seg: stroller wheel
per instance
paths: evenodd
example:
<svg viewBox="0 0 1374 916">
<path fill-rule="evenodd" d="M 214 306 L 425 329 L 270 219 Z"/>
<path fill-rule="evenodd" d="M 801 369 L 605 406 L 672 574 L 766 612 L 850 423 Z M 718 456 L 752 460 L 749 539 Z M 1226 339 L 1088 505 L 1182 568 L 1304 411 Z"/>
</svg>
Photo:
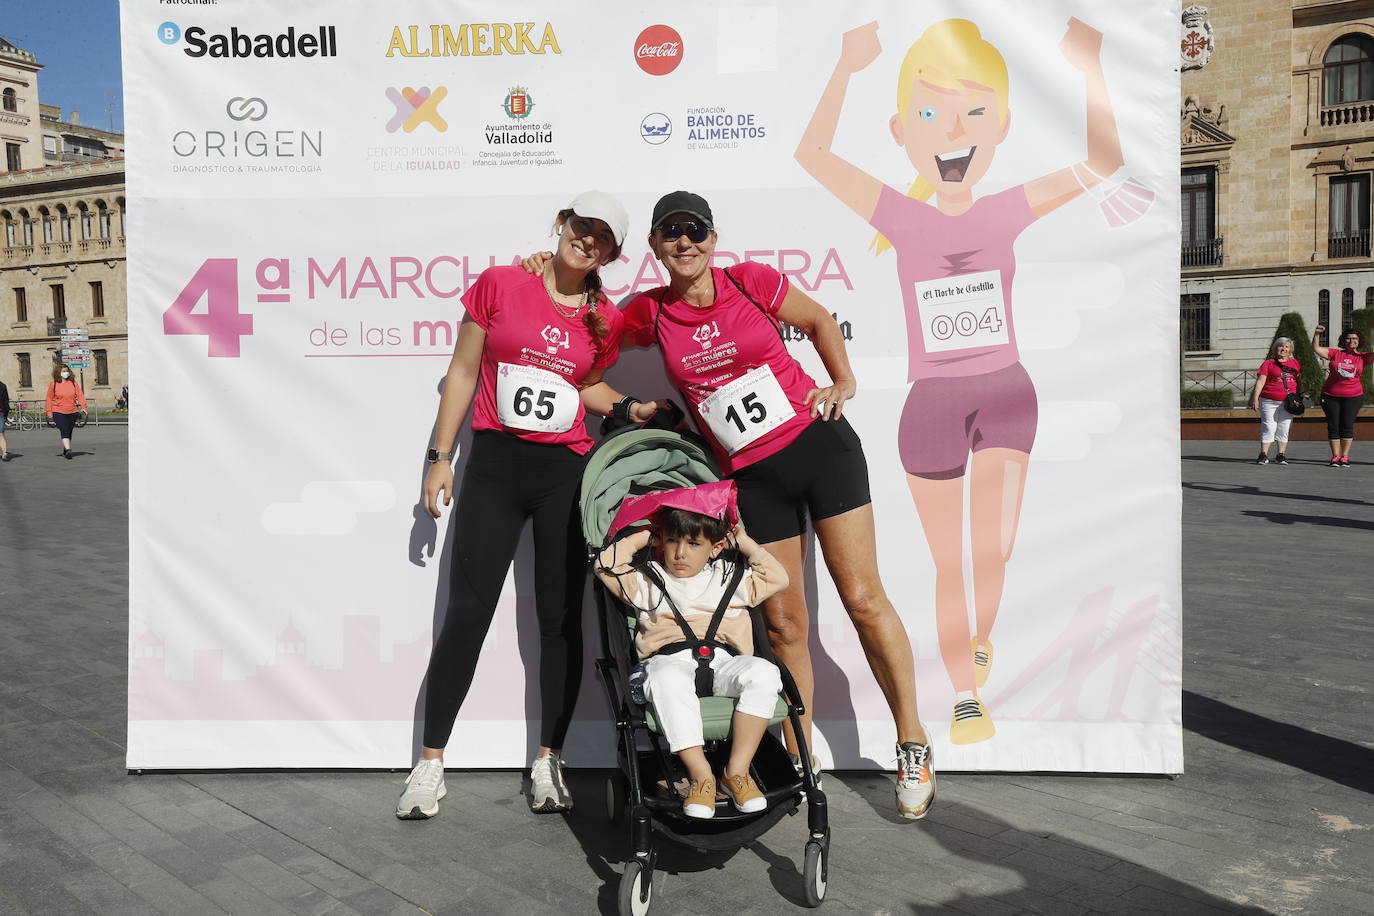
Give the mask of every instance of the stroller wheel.
<svg viewBox="0 0 1374 916">
<path fill-rule="evenodd" d="M 635 858 L 627 863 L 623 872 L 618 895 L 618 911 L 621 916 L 643 916 L 647 913 L 652 902 L 652 873 L 644 873 L 644 864 Z"/>
<path fill-rule="evenodd" d="M 812 840 L 805 847 L 803 872 L 804 886 L 804 904 L 809 907 L 817 907 L 823 902 L 827 886 L 828 862 L 828 852 L 820 841 Z"/>
<path fill-rule="evenodd" d="M 617 826 L 623 824 L 626 811 L 627 799 L 627 782 L 621 774 L 617 773 L 607 777 L 605 788 L 605 799 L 607 816 L 610 823 Z"/>
</svg>

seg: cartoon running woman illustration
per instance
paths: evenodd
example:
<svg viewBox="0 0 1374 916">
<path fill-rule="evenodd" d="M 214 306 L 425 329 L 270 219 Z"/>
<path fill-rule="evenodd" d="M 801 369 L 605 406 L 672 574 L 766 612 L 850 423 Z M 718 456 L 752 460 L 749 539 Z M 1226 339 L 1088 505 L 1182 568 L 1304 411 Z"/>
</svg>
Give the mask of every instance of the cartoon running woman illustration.
<svg viewBox="0 0 1374 916">
<path fill-rule="evenodd" d="M 1124 164 L 1101 63 L 1101 32 L 1071 18 L 1059 50 L 1086 77 L 1087 160 L 995 194 L 974 198 L 974 190 L 1009 131 L 1008 72 L 1002 56 L 971 21 L 952 19 L 932 24 L 906 53 L 897 82 L 897 111 L 888 124 L 893 140 L 905 150 L 919 177 L 905 196 L 831 151 L 850 76 L 864 68 L 881 53 L 876 21 L 844 33 L 839 60 L 796 151 L 796 160 L 835 196 L 878 230 L 876 251 L 894 248 L 908 327 L 911 387 L 899 425 L 900 456 L 936 569 L 936 611 L 940 651 L 956 694 L 949 740 L 961 745 L 991 739 L 996 729 L 978 693 L 988 678 L 994 656 L 990 636 L 1001 602 L 1007 562 L 1013 549 L 1037 418 L 1035 387 L 1019 361 L 1011 303 L 1016 238 L 1028 225 L 1113 175 Z M 971 633 L 963 573 L 964 479 L 969 478 L 969 521 L 976 627 Z"/>
</svg>

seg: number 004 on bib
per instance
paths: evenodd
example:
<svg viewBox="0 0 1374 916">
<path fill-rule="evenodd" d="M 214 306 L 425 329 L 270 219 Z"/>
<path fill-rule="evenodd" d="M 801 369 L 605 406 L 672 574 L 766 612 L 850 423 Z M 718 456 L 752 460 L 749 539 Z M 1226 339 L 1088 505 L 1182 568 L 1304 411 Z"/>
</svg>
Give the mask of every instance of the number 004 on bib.
<svg viewBox="0 0 1374 916">
<path fill-rule="evenodd" d="M 497 373 L 496 399 L 499 419 L 503 425 L 519 429 L 542 432 L 564 432 L 571 428 L 576 419 L 579 403 L 578 391 L 559 374 L 523 364 L 499 363 Z"/>
<path fill-rule="evenodd" d="M 915 283 L 916 298 L 926 352 L 933 353 L 1002 345 L 1009 343 L 1001 270 L 993 270 Z"/>
</svg>

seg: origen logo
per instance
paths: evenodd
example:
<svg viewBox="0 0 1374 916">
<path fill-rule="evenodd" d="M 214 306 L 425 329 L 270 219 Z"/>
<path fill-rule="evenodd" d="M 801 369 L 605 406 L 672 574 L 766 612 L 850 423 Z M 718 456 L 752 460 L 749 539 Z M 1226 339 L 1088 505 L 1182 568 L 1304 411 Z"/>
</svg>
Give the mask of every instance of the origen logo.
<svg viewBox="0 0 1374 916">
<path fill-rule="evenodd" d="M 448 94 L 445 86 L 437 86 L 432 90 L 428 87 L 413 88 L 405 87 L 399 91 L 393 87 L 387 87 L 386 97 L 391 100 L 396 110 L 386 127 L 387 132 L 393 133 L 401 129 L 408 133 L 412 132 L 421 124 L 427 122 L 438 132 L 445 132 L 448 127 L 447 121 L 438 113 L 438 105 Z"/>
<path fill-rule="evenodd" d="M 268 109 L 264 99 L 257 97 L 248 98 L 242 97 L 235 97 L 230 99 L 226 105 L 226 114 L 235 121 L 261 121 L 266 117 Z"/>
<path fill-rule="evenodd" d="M 641 122 L 640 127 L 641 138 L 647 143 L 653 145 L 659 145 L 665 142 L 672 134 L 672 124 L 667 115 L 659 112 L 654 112 L 644 117 Z"/>
<path fill-rule="evenodd" d="M 643 71 L 652 75 L 664 75 L 676 69 L 681 62 L 683 55 L 683 45 L 681 37 L 672 27 L 661 24 L 656 24 L 644 29 L 635 40 L 634 56 L 637 64 Z"/>
</svg>

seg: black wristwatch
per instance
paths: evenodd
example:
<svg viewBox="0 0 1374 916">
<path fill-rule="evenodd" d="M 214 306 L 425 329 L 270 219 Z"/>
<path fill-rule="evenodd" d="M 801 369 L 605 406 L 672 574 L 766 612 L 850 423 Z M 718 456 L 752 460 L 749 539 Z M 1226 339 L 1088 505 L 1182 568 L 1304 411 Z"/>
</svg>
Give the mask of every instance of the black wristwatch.
<svg viewBox="0 0 1374 916">
<path fill-rule="evenodd" d="M 433 448 L 428 448 L 426 455 L 426 460 L 431 463 L 442 461 L 451 461 L 454 456 L 454 452 L 440 452 Z"/>
</svg>

